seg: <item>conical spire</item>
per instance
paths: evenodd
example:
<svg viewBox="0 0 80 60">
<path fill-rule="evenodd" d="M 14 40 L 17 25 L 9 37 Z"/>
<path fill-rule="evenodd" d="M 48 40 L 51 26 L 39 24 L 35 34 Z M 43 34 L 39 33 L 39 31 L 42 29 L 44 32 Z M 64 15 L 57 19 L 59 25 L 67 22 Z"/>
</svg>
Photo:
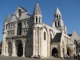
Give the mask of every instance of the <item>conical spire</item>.
<svg viewBox="0 0 80 60">
<path fill-rule="evenodd" d="M 38 3 L 36 3 L 33 13 L 33 15 L 38 14 L 42 14 Z"/>
<path fill-rule="evenodd" d="M 59 8 L 57 6 L 55 13 L 56 14 L 60 14 L 61 15 Z"/>
<path fill-rule="evenodd" d="M 7 14 L 5 21 L 6 22 L 8 22 L 10 19 L 10 14 Z"/>
</svg>

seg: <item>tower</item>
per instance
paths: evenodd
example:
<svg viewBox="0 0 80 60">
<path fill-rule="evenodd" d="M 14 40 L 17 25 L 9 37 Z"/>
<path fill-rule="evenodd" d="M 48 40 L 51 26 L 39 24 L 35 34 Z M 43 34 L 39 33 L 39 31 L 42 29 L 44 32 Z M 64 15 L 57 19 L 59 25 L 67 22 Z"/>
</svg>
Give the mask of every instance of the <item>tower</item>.
<svg viewBox="0 0 80 60">
<path fill-rule="evenodd" d="M 6 40 L 7 32 L 7 25 L 10 19 L 10 15 L 8 14 L 6 17 L 6 18 L 4 22 L 3 34 L 2 47 L 2 55 L 4 55 L 8 56 L 8 53 L 6 53 L 5 48 L 7 47 L 6 43 L 7 44 Z"/>
<path fill-rule="evenodd" d="M 34 23 L 38 23 L 38 24 L 42 22 L 42 14 L 38 3 L 36 3 L 33 13 Z"/>
<path fill-rule="evenodd" d="M 52 25 L 52 27 L 57 29 L 61 31 L 62 33 L 63 29 L 66 34 L 66 28 L 64 24 L 62 19 L 62 15 L 58 7 L 57 7 L 54 14 L 54 19 Z"/>
<path fill-rule="evenodd" d="M 41 39 L 40 40 L 41 32 L 40 34 L 41 30 L 40 30 L 42 26 L 41 22 L 42 24 L 42 14 L 38 3 L 37 2 L 34 8 L 33 15 L 34 24 L 33 29 L 33 56 L 37 55 L 35 56 L 40 55 L 41 55 L 40 48 L 41 44 L 40 46 L 41 42 L 40 43 Z"/>
</svg>

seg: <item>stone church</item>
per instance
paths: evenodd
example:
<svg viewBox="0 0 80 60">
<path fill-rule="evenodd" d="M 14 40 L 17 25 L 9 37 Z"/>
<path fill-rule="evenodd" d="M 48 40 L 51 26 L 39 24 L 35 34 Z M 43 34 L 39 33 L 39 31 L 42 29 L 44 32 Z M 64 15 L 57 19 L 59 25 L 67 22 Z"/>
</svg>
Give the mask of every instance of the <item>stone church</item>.
<svg viewBox="0 0 80 60">
<path fill-rule="evenodd" d="M 4 22 L 3 34 L 2 49 L 2 55 L 5 56 L 25 57 L 31 57 L 39 55 L 42 58 L 47 58 L 55 55 L 56 54 L 59 56 L 57 57 L 62 57 L 65 55 L 63 54 L 74 55 L 72 54 L 76 53 L 76 46 L 74 42 L 74 39 L 72 39 L 70 34 L 67 34 L 67 29 L 62 19 L 62 15 L 58 7 L 56 9 L 54 15 L 54 20 L 53 18 L 51 26 L 48 25 L 42 22 L 42 14 L 38 3 L 37 2 L 34 8 L 33 14 L 32 15 L 28 14 L 28 11 L 22 7 L 20 5 L 13 14 L 11 18 L 10 19 L 10 15 L 8 14 Z"/>
</svg>

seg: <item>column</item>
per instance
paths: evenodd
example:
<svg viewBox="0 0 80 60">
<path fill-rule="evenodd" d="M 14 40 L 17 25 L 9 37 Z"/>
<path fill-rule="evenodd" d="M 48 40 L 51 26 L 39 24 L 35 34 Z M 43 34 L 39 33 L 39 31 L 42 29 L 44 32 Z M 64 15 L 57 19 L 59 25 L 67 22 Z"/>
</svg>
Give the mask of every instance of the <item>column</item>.
<svg viewBox="0 0 80 60">
<path fill-rule="evenodd" d="M 6 54 L 5 50 L 6 52 L 6 45 L 7 45 L 5 40 L 3 40 L 2 45 L 2 53 L 0 54 L 5 56 Z"/>
<path fill-rule="evenodd" d="M 47 57 L 50 57 L 51 52 L 50 51 L 51 47 L 50 49 L 50 34 L 48 29 L 48 31 L 47 34 L 48 32 L 47 37 Z"/>
<path fill-rule="evenodd" d="M 23 41 L 23 56 L 21 57 L 25 57 L 25 41 Z"/>
<path fill-rule="evenodd" d="M 39 54 L 41 57 L 41 35 L 42 37 L 41 32 L 42 28 L 40 26 L 39 31 Z"/>
<path fill-rule="evenodd" d="M 33 56 L 36 55 L 35 52 L 35 28 L 33 28 Z"/>
<path fill-rule="evenodd" d="M 14 30 L 15 28 L 14 35 L 17 35 L 17 27 L 18 23 L 16 22 L 14 26 L 15 26 Z"/>
<path fill-rule="evenodd" d="M 8 56 L 8 41 L 5 47 L 5 55 Z"/>
<path fill-rule="evenodd" d="M 12 56 L 17 56 L 16 53 L 15 41 L 14 39 L 12 42 Z"/>
<path fill-rule="evenodd" d="M 40 36 L 41 38 L 40 33 L 40 27 L 39 29 L 39 55 L 41 55 L 40 50 L 41 46 L 40 48 L 40 39 L 41 41 Z"/>
</svg>

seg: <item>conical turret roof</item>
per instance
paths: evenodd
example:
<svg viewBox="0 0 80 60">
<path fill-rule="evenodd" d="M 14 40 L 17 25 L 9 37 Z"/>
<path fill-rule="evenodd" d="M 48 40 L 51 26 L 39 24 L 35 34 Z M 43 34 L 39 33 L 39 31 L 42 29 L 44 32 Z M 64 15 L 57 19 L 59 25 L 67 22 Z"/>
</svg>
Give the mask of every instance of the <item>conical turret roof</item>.
<svg viewBox="0 0 80 60">
<path fill-rule="evenodd" d="M 36 3 L 33 13 L 33 15 L 38 14 L 42 14 L 38 3 Z"/>
<path fill-rule="evenodd" d="M 60 14 L 61 15 L 59 8 L 57 6 L 55 13 L 56 14 Z"/>
<path fill-rule="evenodd" d="M 10 19 L 10 14 L 7 14 L 5 21 L 6 22 L 8 22 Z"/>
</svg>

